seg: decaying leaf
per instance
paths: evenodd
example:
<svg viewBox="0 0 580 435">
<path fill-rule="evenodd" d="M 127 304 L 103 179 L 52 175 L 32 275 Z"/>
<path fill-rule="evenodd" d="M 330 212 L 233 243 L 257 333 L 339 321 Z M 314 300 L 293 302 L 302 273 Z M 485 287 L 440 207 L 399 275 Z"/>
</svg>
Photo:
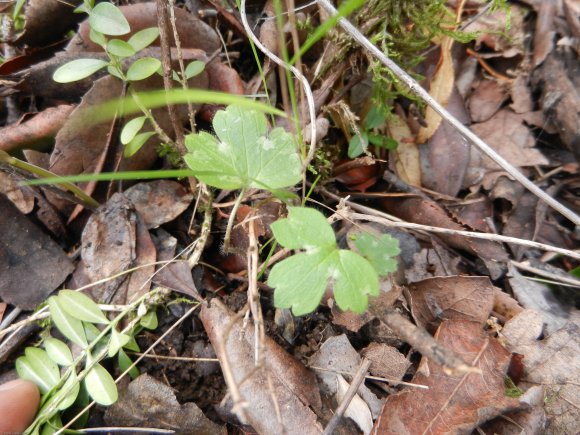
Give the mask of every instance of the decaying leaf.
<svg viewBox="0 0 580 435">
<path fill-rule="evenodd" d="M 419 149 L 415 140 L 414 136 L 406 122 L 398 115 L 393 115 L 387 122 L 387 130 L 389 134 L 398 144 L 397 148 L 392 152 L 393 160 L 393 164 L 399 177 L 408 184 L 415 186 L 421 186 L 421 170 Z"/>
<path fill-rule="evenodd" d="M 506 396 L 504 380 L 511 356 L 509 352 L 495 339 L 488 336 L 478 323 L 462 320 L 442 322 L 435 336 L 438 342 L 460 355 L 466 360 L 481 370 L 482 374 L 468 374 L 461 376 L 451 376 L 444 373 L 441 367 L 426 359 L 422 360 L 419 370 L 413 379 L 415 383 L 429 386 L 429 390 L 407 389 L 398 394 L 388 396 L 380 416 L 375 425 L 375 434 L 426 433 L 469 433 L 478 425 L 506 411 L 523 407 L 518 400 Z"/>
<path fill-rule="evenodd" d="M 0 252 L 0 296 L 3 301 L 13 304 L 24 310 L 34 310 L 37 305 L 46 300 L 49 294 L 57 288 L 73 270 L 72 262 L 55 242 L 16 208 L 4 195 L 0 194 Z"/>
<path fill-rule="evenodd" d="M 215 424 L 205 416 L 195 403 L 189 402 L 182 405 L 178 403 L 172 388 L 147 374 L 143 374 L 129 384 L 125 390 L 121 391 L 119 399 L 114 405 L 107 409 L 105 416 L 105 421 L 112 426 L 150 428 L 169 429 L 203 435 L 226 434 L 226 428 Z"/>
<path fill-rule="evenodd" d="M 580 413 L 578 405 L 580 401 L 580 359 L 578 352 L 580 345 L 580 329 L 577 316 L 568 322 L 560 329 L 540 340 L 545 319 L 541 313 L 533 310 L 525 310 L 506 323 L 502 333 L 508 341 L 510 350 L 524 355 L 524 375 L 522 381 L 522 388 L 539 384 L 546 386 L 546 392 L 544 403 L 547 419 L 547 423 L 543 433 L 557 434 L 580 433 Z"/>
<path fill-rule="evenodd" d="M 238 387 L 243 400 L 250 405 L 245 411 L 249 424 L 259 433 L 279 433 L 280 429 L 277 420 L 273 400 L 277 400 L 280 411 L 282 427 L 287 431 L 304 434 L 319 434 L 322 429 L 310 407 L 320 409 L 321 401 L 317 384 L 314 375 L 287 353 L 269 337 L 265 337 L 262 352 L 264 352 L 263 365 L 256 370 L 254 358 L 255 338 L 253 326 L 243 328 L 242 319 L 236 316 L 218 300 L 214 299 L 209 307 L 204 305 L 200 317 L 223 367 L 224 357 L 228 359 L 234 380 Z M 219 340 L 224 342 L 223 354 L 216 342 Z"/>
<path fill-rule="evenodd" d="M 418 325 L 424 327 L 431 332 L 435 331 L 441 322 L 445 320 L 468 320 L 478 323 L 483 327 L 492 309 L 494 301 L 494 288 L 489 279 L 485 277 L 452 276 L 448 277 L 439 277 L 426 279 L 409 285 L 409 301 L 413 316 Z"/>
</svg>

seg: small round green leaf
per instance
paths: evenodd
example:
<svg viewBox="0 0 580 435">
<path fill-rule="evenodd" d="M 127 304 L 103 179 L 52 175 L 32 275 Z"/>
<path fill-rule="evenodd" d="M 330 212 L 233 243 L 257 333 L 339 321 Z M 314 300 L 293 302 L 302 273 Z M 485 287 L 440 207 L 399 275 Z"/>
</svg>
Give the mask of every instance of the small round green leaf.
<svg viewBox="0 0 580 435">
<path fill-rule="evenodd" d="M 126 123 L 121 132 L 120 136 L 121 144 L 126 145 L 132 141 L 142 128 L 147 118 L 146 116 L 142 116 L 133 119 Z"/>
<path fill-rule="evenodd" d="M 108 358 L 112 357 L 124 346 L 130 341 L 130 336 L 119 332 L 113 329 L 111 334 L 111 338 L 109 343 Z"/>
<path fill-rule="evenodd" d="M 189 79 L 200 74 L 205 68 L 205 63 L 196 59 L 188 64 L 185 70 L 185 73 L 186 79 Z"/>
<path fill-rule="evenodd" d="M 149 28 L 146 28 L 139 31 L 130 37 L 130 38 L 127 42 L 133 47 L 136 52 L 140 51 L 148 46 L 156 40 L 159 35 L 159 31 L 157 27 L 153 27 Z"/>
<path fill-rule="evenodd" d="M 122 373 L 126 371 L 133 363 L 127 354 L 121 349 L 118 354 L 118 360 L 119 368 Z M 140 374 L 139 369 L 134 365 L 128 372 L 131 378 L 135 379 Z"/>
<path fill-rule="evenodd" d="M 112 377 L 106 369 L 99 364 L 95 364 L 91 370 L 87 374 L 84 381 L 87 391 L 94 401 L 99 404 L 108 406 L 116 402 L 118 395 L 116 385 Z"/>
<path fill-rule="evenodd" d="M 119 8 L 108 2 L 104 2 L 96 5 L 91 12 L 89 18 L 89 23 L 91 28 L 105 35 L 117 36 L 126 34 L 130 32 L 130 26 L 127 20 Z"/>
<path fill-rule="evenodd" d="M 69 376 L 63 386 L 59 389 L 55 395 L 55 400 L 60 401 L 56 409 L 63 410 L 67 409 L 73 405 L 75 401 L 78 396 L 80 389 L 80 383 L 77 377 L 75 372 L 73 371 Z"/>
<path fill-rule="evenodd" d="M 53 80 L 59 83 L 67 83 L 81 80 L 91 75 L 97 71 L 107 66 L 109 62 L 99 59 L 77 59 L 63 65 L 56 70 L 53 75 Z"/>
<path fill-rule="evenodd" d="M 60 381 L 60 373 L 58 367 L 49 357 L 46 351 L 38 348 L 28 347 L 25 351 L 25 356 L 33 371 L 39 375 L 48 386 L 47 392 Z M 41 386 L 38 387 L 42 390 Z"/>
<path fill-rule="evenodd" d="M 156 133 L 152 132 L 145 132 L 143 133 L 137 134 L 131 142 L 127 144 L 124 150 L 124 156 L 127 158 L 132 156 L 141 149 L 141 148 L 148 139 Z"/>
<path fill-rule="evenodd" d="M 82 322 L 76 318 L 68 314 L 61 306 L 57 297 L 53 296 L 48 299 L 49 310 L 51 315 L 52 320 L 58 329 L 63 335 L 74 343 L 84 347 L 88 345 Z"/>
<path fill-rule="evenodd" d="M 121 72 L 117 67 L 110 65 L 107 68 L 108 73 L 115 77 L 120 78 L 118 79 L 124 80 L 124 78 Z"/>
<path fill-rule="evenodd" d="M 118 39 L 112 39 L 107 43 L 106 47 L 106 51 L 111 54 L 118 57 L 123 58 L 133 56 L 136 52 L 134 48 L 128 43 L 122 40 Z"/>
<path fill-rule="evenodd" d="M 130 81 L 137 81 L 145 79 L 149 77 L 155 73 L 161 67 L 161 63 L 158 59 L 150 57 L 145 57 L 135 61 L 129 68 L 127 72 L 127 79 Z"/>
<path fill-rule="evenodd" d="M 105 47 L 107 43 L 107 39 L 106 38 L 102 33 L 98 32 L 93 29 L 91 29 L 89 33 L 90 40 L 102 47 Z"/>
<path fill-rule="evenodd" d="M 156 313 L 154 310 L 148 312 L 142 317 L 140 321 L 140 325 L 147 329 L 152 330 L 156 329 L 158 326 L 158 321 Z"/>
<path fill-rule="evenodd" d="M 51 359 L 53 361 L 62 366 L 70 366 L 73 362 L 72 353 L 68 347 L 65 343 L 57 339 L 53 338 L 49 338 L 44 342 L 44 346 L 48 355 Z"/>
<path fill-rule="evenodd" d="M 106 324 L 110 322 L 108 320 L 94 301 L 92 301 L 89 297 L 82 293 L 71 290 L 61 290 L 58 295 L 59 302 L 63 309 L 72 316 L 80 320 L 92 323 L 97 323 Z"/>
</svg>

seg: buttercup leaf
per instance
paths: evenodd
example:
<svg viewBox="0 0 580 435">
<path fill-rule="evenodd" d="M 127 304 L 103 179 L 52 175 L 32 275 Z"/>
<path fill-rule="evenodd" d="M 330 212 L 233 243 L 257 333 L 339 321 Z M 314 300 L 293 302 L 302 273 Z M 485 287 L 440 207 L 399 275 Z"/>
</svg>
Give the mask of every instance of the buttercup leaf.
<svg viewBox="0 0 580 435">
<path fill-rule="evenodd" d="M 384 234 L 377 236 L 367 233 L 362 233 L 356 236 L 355 242 L 355 246 L 362 256 L 368 259 L 379 275 L 385 275 L 397 271 L 397 263 L 395 258 L 400 252 L 398 240 L 388 234 Z"/>
<path fill-rule="evenodd" d="M 225 189 L 257 188 L 269 190 L 278 189 L 295 185 L 301 180 L 302 165 L 296 147 L 296 143 L 293 136 L 281 128 L 275 128 L 268 134 L 267 120 L 263 114 L 255 110 L 232 105 L 216 114 L 213 121 L 213 126 L 218 138 L 203 132 L 186 136 L 185 144 L 189 152 L 184 158 L 187 164 L 203 182 L 214 187 Z"/>
<path fill-rule="evenodd" d="M 290 207 L 288 218 L 280 220 L 271 225 L 275 237 L 282 246 L 292 249 L 303 249 L 307 252 L 297 254 L 282 261 L 274 266 L 269 275 L 268 284 L 275 288 L 274 301 L 275 306 L 281 308 L 291 308 L 294 315 L 303 315 L 315 310 L 329 284 L 333 286 L 335 300 L 340 309 L 363 313 L 368 303 L 368 295 L 378 295 L 378 275 L 368 260 L 353 252 L 337 248 L 332 228 L 321 213 L 313 209 Z"/>
</svg>

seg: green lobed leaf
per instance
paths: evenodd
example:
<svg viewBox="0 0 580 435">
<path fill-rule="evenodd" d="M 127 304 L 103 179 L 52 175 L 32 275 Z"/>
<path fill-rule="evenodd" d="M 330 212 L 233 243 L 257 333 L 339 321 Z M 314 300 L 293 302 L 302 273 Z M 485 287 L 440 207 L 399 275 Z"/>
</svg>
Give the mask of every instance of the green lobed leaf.
<svg viewBox="0 0 580 435">
<path fill-rule="evenodd" d="M 271 224 L 271 228 L 279 244 L 288 249 L 303 249 L 307 250 L 325 246 L 332 247 L 336 246 L 335 234 L 331 226 L 327 221 L 323 214 L 312 208 L 300 207 L 288 207 L 288 218 L 281 219 Z"/>
<path fill-rule="evenodd" d="M 375 269 L 379 275 L 384 276 L 397 270 L 397 262 L 394 257 L 400 254 L 399 241 L 388 234 L 384 234 L 377 236 L 368 233 L 364 232 L 356 236 L 354 243 L 360 254 L 368 260 Z"/>
<path fill-rule="evenodd" d="M 253 109 L 249 109 L 236 105 L 231 105 L 226 110 L 220 111 L 214 117 L 213 126 L 218 138 L 204 132 L 188 135 L 185 142 L 189 153 L 184 156 L 185 162 L 202 181 L 214 187 L 225 189 L 256 188 L 271 190 L 295 185 L 301 178 L 302 166 L 293 135 L 280 128 L 275 128 L 268 134 L 267 120 L 263 114 Z"/>
<path fill-rule="evenodd" d="M 73 359 L 72 354 L 70 350 L 66 344 L 60 340 L 51 337 L 44 341 L 44 346 L 49 357 L 56 363 L 61 366 L 68 366 L 73 363 Z"/>
<path fill-rule="evenodd" d="M 107 2 L 103 2 L 96 5 L 89 14 L 89 23 L 91 28 L 105 35 L 117 36 L 126 34 L 130 32 L 130 26 L 127 20 L 119 8 L 112 4 Z"/>
<path fill-rule="evenodd" d="M 146 116 L 142 116 L 135 118 L 126 123 L 121 132 L 120 137 L 121 142 L 124 146 L 131 142 L 142 128 L 147 118 Z"/>
<path fill-rule="evenodd" d="M 106 51 L 111 54 L 118 57 L 123 58 L 132 56 L 136 54 L 136 50 L 128 42 L 118 39 L 111 39 L 106 45 Z"/>
<path fill-rule="evenodd" d="M 74 343 L 79 345 L 84 348 L 88 345 L 82 322 L 76 318 L 70 315 L 63 309 L 55 296 L 48 298 L 49 309 L 51 316 L 51 318 L 58 330 L 67 338 Z"/>
<path fill-rule="evenodd" d="M 87 391 L 93 400 L 99 404 L 107 406 L 116 402 L 118 395 L 116 385 L 112 377 L 104 367 L 97 363 L 89 371 L 84 379 L 84 383 Z"/>
<path fill-rule="evenodd" d="M 138 134 L 125 146 L 124 151 L 124 157 L 128 158 L 132 156 L 140 150 L 147 140 L 156 134 L 153 132 L 144 132 Z"/>
<path fill-rule="evenodd" d="M 108 65 L 108 62 L 100 59 L 90 59 L 77 59 L 63 65 L 56 70 L 53 75 L 53 81 L 60 83 L 68 83 L 84 79 L 89 76 Z"/>
<path fill-rule="evenodd" d="M 132 35 L 127 42 L 131 45 L 136 52 L 140 51 L 147 47 L 156 40 L 159 35 L 159 29 L 156 27 L 149 27 L 141 30 Z"/>
<path fill-rule="evenodd" d="M 61 290 L 57 297 L 59 303 L 66 312 L 77 319 L 91 323 L 108 324 L 108 320 L 98 306 L 93 300 L 83 293 L 71 290 Z"/>
<path fill-rule="evenodd" d="M 145 57 L 137 60 L 131 64 L 127 72 L 126 76 L 129 81 L 137 81 L 145 79 L 151 76 L 158 71 L 161 66 L 161 62 L 157 59 L 152 57 Z"/>
<path fill-rule="evenodd" d="M 46 351 L 42 349 L 31 347 L 27 347 L 25 350 L 25 358 L 28 366 L 31 372 L 34 373 L 34 379 L 24 378 L 36 383 L 42 393 L 45 393 L 54 387 L 60 380 L 60 373 L 58 367 L 55 362 L 50 359 Z"/>
<path fill-rule="evenodd" d="M 303 249 L 307 251 L 294 255 L 278 263 L 271 269 L 267 284 L 275 288 L 274 299 L 275 306 L 281 308 L 291 308 L 294 315 L 304 315 L 316 309 L 328 285 L 333 284 L 334 296 L 338 306 L 343 310 L 351 310 L 358 313 L 363 313 L 368 304 L 368 295 L 378 295 L 379 290 L 377 273 L 367 260 L 354 252 L 337 248 L 332 228 L 321 213 L 313 209 L 290 207 L 288 218 L 276 222 L 271 225 L 273 233 L 282 246 L 292 249 Z"/>
<path fill-rule="evenodd" d="M 193 60 L 195 61 L 190 62 L 185 69 L 185 79 L 189 79 L 198 75 L 205 69 L 205 64 L 204 62 L 197 60 Z"/>
</svg>

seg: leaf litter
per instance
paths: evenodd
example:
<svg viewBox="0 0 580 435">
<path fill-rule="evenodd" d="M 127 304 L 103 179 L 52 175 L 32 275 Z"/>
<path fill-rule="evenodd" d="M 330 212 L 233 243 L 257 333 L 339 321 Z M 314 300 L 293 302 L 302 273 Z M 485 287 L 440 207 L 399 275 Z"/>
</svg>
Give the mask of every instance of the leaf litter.
<svg viewBox="0 0 580 435">
<path fill-rule="evenodd" d="M 339 404 L 364 356 L 370 360 L 370 377 L 360 387 L 336 433 L 453 432 L 526 430 L 530 433 L 578 433 L 577 357 L 577 290 L 530 281 L 531 273 L 516 270 L 509 262 L 531 259 L 570 275 L 578 262 L 521 246 L 459 236 L 407 231 L 397 237 L 401 251 L 393 243 L 394 232 L 340 219 L 330 224 L 321 212 L 310 209 L 302 223 L 295 221 L 299 210 L 280 204 L 293 197 L 302 178 L 302 156 L 291 123 L 234 107 L 195 104 L 199 129 L 186 136 L 187 162 L 201 180 L 216 188 L 214 203 L 202 201 L 191 180 L 83 184 L 84 190 L 102 204 L 97 210 L 70 203 L 60 192 L 46 188 L 14 187 L 23 176 L 1 166 L 4 244 L 0 264 L 12 285 L 2 287 L 0 307 L 7 307 L 4 318 L 17 308 L 31 311 L 57 288 L 83 288 L 96 301 L 125 305 L 156 284 L 182 294 L 158 312 L 162 331 L 183 314 L 190 299 L 206 301 L 199 314 L 172 333 L 157 349 L 165 356 L 192 358 L 186 362 L 158 359 L 140 363 L 147 373 L 122 388 L 120 401 L 105 413 L 108 424 L 160 426 L 211 433 L 251 430 L 261 433 L 320 433 Z M 368 56 L 354 46 L 337 44 L 339 31 L 334 30 L 303 57 L 316 98 L 317 119 L 326 122 L 317 137 L 319 153 L 311 165 L 320 177 L 311 192 L 313 200 L 335 208 L 325 191 L 350 197 L 349 207 L 364 204 L 377 213 L 389 213 L 412 223 L 520 237 L 574 249 L 578 242 L 573 226 L 546 207 L 463 139 L 451 125 L 404 94 L 377 100 Z M 461 21 L 475 18 L 464 30 L 480 32 L 474 42 L 453 41 L 449 36 L 428 39 L 440 50 L 427 55 L 417 70 L 428 78 L 423 82 L 437 101 L 551 195 L 577 205 L 578 110 L 577 7 L 566 0 L 559 9 L 545 1 L 510 4 L 511 26 L 506 28 L 505 8 L 478 16 L 479 2 L 455 2 Z M 119 134 L 127 118 L 86 126 L 83 109 L 124 94 L 117 79 L 92 77 L 66 87 L 52 82 L 52 72 L 67 61 L 82 58 L 101 59 L 84 22 L 63 53 L 46 45 L 64 34 L 81 15 L 54 13 L 63 3 L 29 1 L 24 30 L 14 48 L 39 46 L 49 54 L 23 53 L 23 59 L 7 59 L 0 94 L 18 103 L 18 114 L 28 111 L 29 96 L 37 97 L 34 117 L 18 125 L 5 122 L 2 149 L 23 151 L 27 160 L 61 175 L 170 167 L 169 159 L 158 159 L 159 141 L 152 138 L 135 157 L 125 158 Z M 172 10 L 185 62 L 210 61 L 189 85 L 243 95 L 250 86 L 261 92 L 259 71 L 246 60 L 247 39 L 235 40 L 226 32 L 241 33 L 237 17 L 217 5 L 205 22 L 183 7 Z M 362 125 L 378 100 L 392 111 L 363 132 L 397 144 L 396 150 L 370 144 L 367 156 L 348 160 L 349 125 Z M 133 32 L 157 26 L 156 4 L 149 2 L 120 7 Z M 298 13 L 285 15 L 284 35 L 303 44 L 308 34 L 292 27 L 299 18 L 305 26 L 319 24 L 327 18 L 311 6 Z M 449 374 L 449 361 L 433 358 L 439 349 L 450 349 L 480 371 Z M 23 353 L 23 339 L 35 329 L 31 324 L 0 344 L 0 359 Z M 275 20 L 256 21 L 262 42 L 275 53 L 281 53 Z M 268 58 L 264 69 L 273 104 L 284 108 L 284 94 Z M 233 253 L 222 253 L 223 224 L 234 213 Z M 160 127 L 172 138 L 175 125 L 165 108 L 153 110 Z M 25 362 L 48 374 L 47 357 L 27 351 Z M 273 19 L 276 14 L 273 3 L 249 5 L 255 21 L 263 10 Z M 260 262 L 273 255 L 273 269 L 252 268 L 254 247 L 258 246 Z M 246 314 L 246 295 L 259 303 L 264 318 Z M 109 365 L 97 365 L 91 375 L 110 381 Z M 15 275 L 14 252 L 33 273 Z M 139 85 L 141 90 L 162 88 L 161 78 L 154 77 Z M 233 189 L 245 188 L 240 209 L 233 210 Z M 156 331 L 138 336 L 140 349 L 153 342 Z M 192 116 L 180 105 L 177 122 L 186 125 Z M 525 394 L 509 398 L 508 378 Z M 253 125 L 242 136 L 232 133 L 236 124 Z M 202 262 L 191 269 L 191 256 L 200 248 Z M 161 59 L 160 48 L 151 47 L 143 55 Z M 414 322 L 419 328 L 412 331 L 396 319 Z M 376 3 L 367 2 L 354 22 Z M 304 127 L 308 115 L 301 109 L 297 112 Z M 211 229 L 201 215 L 214 217 Z M 275 238 L 283 249 L 269 250 Z M 2 374 L 14 368 L 3 362 Z M 397 90 L 387 81 L 383 90 Z M 520 377 L 512 369 L 520 363 Z"/>
</svg>

